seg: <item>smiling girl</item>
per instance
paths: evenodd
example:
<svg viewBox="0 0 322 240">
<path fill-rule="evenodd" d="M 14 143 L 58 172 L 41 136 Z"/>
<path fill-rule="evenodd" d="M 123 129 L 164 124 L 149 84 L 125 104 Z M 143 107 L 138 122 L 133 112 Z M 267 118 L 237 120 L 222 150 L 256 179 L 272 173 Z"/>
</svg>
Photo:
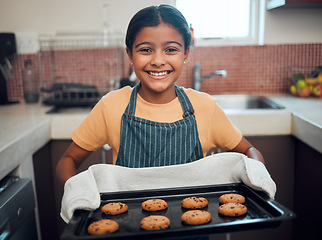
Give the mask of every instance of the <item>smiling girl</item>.
<svg viewBox="0 0 322 240">
<path fill-rule="evenodd" d="M 77 167 L 92 153 L 107 143 L 113 150 L 113 164 L 135 168 L 161 166 L 188 163 L 205 157 L 208 151 L 215 147 L 242 153 L 251 158 L 264 162 L 262 155 L 246 140 L 230 121 L 222 110 L 208 94 L 189 89 L 179 87 L 174 83 L 179 79 L 188 57 L 191 40 L 191 35 L 189 27 L 183 15 L 175 8 L 169 5 L 160 5 L 145 8 L 138 12 L 132 19 L 129 24 L 126 37 L 126 51 L 140 83 L 133 88 L 127 87 L 108 93 L 99 101 L 85 120 L 72 134 L 72 143 L 62 157 L 57 166 L 57 175 L 62 183 L 76 174 Z"/>
</svg>

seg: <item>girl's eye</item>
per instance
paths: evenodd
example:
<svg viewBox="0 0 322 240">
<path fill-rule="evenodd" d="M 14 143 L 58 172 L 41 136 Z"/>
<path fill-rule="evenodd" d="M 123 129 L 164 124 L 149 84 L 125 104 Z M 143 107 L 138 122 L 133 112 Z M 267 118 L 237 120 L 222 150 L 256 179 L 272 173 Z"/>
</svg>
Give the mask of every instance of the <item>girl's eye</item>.
<svg viewBox="0 0 322 240">
<path fill-rule="evenodd" d="M 147 48 L 143 48 L 138 51 L 144 53 L 148 53 L 152 52 L 151 49 Z"/>
<path fill-rule="evenodd" d="M 178 50 L 175 48 L 169 48 L 165 50 L 167 51 L 165 52 L 170 53 L 176 53 Z"/>
</svg>

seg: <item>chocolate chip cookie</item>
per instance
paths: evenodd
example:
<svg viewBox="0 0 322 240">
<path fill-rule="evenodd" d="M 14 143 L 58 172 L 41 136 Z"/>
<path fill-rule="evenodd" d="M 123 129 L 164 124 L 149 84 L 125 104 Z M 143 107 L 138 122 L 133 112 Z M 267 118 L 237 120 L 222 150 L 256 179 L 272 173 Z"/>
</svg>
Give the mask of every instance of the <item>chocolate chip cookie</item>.
<svg viewBox="0 0 322 240">
<path fill-rule="evenodd" d="M 231 194 L 226 194 L 222 195 L 219 197 L 219 201 L 221 204 L 228 203 L 241 203 L 241 204 L 245 203 L 245 197 L 239 194 L 229 193 Z"/>
<path fill-rule="evenodd" d="M 114 215 L 121 214 L 127 211 L 128 211 L 128 207 L 125 203 L 119 202 L 114 202 L 106 204 L 101 208 L 101 211 L 107 215 Z"/>
<path fill-rule="evenodd" d="M 202 210 L 190 210 L 181 215 L 181 220 L 184 224 L 193 225 L 200 225 L 208 223 L 211 221 L 211 215 L 209 212 Z"/>
<path fill-rule="evenodd" d="M 225 216 L 236 217 L 243 215 L 247 213 L 247 208 L 245 205 L 238 203 L 226 203 L 224 204 L 219 206 L 218 211 L 221 214 Z"/>
<path fill-rule="evenodd" d="M 167 217 L 159 215 L 152 215 L 142 219 L 140 222 L 140 226 L 142 229 L 149 230 L 157 230 L 166 229 L 170 227 L 170 221 Z"/>
<path fill-rule="evenodd" d="M 103 220 L 96 221 L 92 223 L 88 226 L 88 233 L 92 235 L 104 235 L 108 233 L 112 233 L 118 230 L 119 228 L 119 226 L 117 222 L 113 220 L 107 219 L 101 219 Z"/>
<path fill-rule="evenodd" d="M 190 209 L 201 209 L 207 206 L 208 204 L 208 200 L 206 198 L 202 197 L 187 197 L 181 201 L 181 205 L 183 208 Z"/>
<path fill-rule="evenodd" d="M 166 201 L 162 199 L 151 199 L 144 201 L 141 205 L 143 210 L 150 211 L 158 211 L 162 210 L 167 209 L 168 206 Z"/>
</svg>

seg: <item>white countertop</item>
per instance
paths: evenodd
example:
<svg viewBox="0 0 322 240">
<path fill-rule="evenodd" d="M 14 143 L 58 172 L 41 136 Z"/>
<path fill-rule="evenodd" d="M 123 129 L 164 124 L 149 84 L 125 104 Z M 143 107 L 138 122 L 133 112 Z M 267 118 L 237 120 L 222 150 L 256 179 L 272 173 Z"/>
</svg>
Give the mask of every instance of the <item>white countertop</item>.
<svg viewBox="0 0 322 240">
<path fill-rule="evenodd" d="M 292 112 L 292 120 L 291 125 L 292 127 L 291 134 L 313 148 L 322 154 L 322 98 L 298 98 L 288 95 L 284 96 L 271 96 L 270 99 L 284 106 Z"/>
<path fill-rule="evenodd" d="M 88 109 L 72 109 L 63 113 L 53 114 L 45 114 L 51 108 L 40 104 L 27 104 L 22 103 L 3 106 L 0 106 L 0 180 L 23 162 L 26 157 L 30 158 L 35 152 L 43 146 L 51 139 L 70 139 L 71 132 L 75 128 L 85 119 L 90 110 Z M 313 98 L 303 99 L 297 98 L 286 94 L 284 95 L 268 95 L 270 99 L 285 107 L 285 109 L 275 110 L 227 110 L 225 111 L 234 124 L 242 131 L 243 135 L 248 136 L 293 135 L 318 151 L 322 153 L 322 99 Z"/>
</svg>

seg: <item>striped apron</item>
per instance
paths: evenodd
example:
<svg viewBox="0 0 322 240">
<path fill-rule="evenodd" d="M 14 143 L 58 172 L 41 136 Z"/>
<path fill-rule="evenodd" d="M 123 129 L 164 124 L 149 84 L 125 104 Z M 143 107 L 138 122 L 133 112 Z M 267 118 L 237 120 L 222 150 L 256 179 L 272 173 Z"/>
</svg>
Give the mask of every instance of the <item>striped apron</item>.
<svg viewBox="0 0 322 240">
<path fill-rule="evenodd" d="M 141 82 L 133 89 L 129 103 L 121 119 L 121 129 L 120 146 L 116 164 L 122 166 L 134 168 L 151 167 L 173 165 L 191 162 L 199 159 L 203 157 L 203 153 L 199 138 L 196 121 L 194 114 L 194 110 L 189 99 L 182 88 L 175 85 L 175 90 L 183 110 L 183 119 L 177 121 L 172 123 L 164 123 L 156 122 L 140 118 L 135 116 L 135 112 L 137 99 L 137 94 L 141 86 Z"/>
</svg>

